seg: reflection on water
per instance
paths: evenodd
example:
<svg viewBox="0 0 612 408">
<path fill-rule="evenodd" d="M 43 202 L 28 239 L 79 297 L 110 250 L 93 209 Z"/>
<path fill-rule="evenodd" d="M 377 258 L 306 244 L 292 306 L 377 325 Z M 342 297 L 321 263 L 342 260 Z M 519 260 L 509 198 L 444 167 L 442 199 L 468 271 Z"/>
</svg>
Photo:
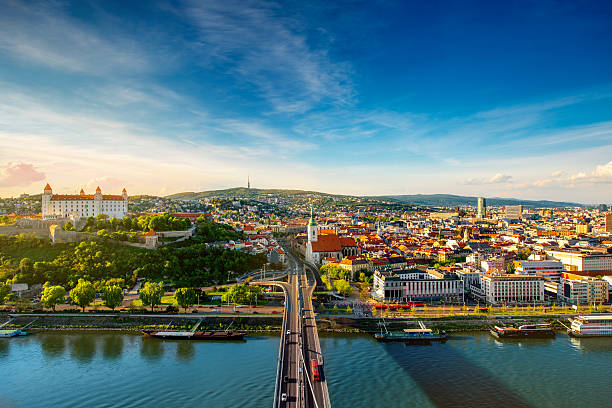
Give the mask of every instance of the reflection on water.
<svg viewBox="0 0 612 408">
<path fill-rule="evenodd" d="M 612 337 L 585 337 L 579 338 L 573 337 L 569 337 L 570 342 L 573 348 L 581 352 L 612 352 Z"/>
<path fill-rule="evenodd" d="M 79 361 L 83 363 L 90 363 L 93 359 L 96 354 L 96 337 L 86 333 L 70 336 L 69 344 L 71 356 Z"/>
<path fill-rule="evenodd" d="M 437 407 L 499 407 L 503 406 L 520 407 L 531 406 L 514 392 L 496 379 L 495 375 L 475 364 L 456 349 L 448 344 L 435 342 L 427 346 L 417 345 L 406 345 L 402 343 L 384 343 L 384 350 L 408 373 L 421 389 Z"/>
<path fill-rule="evenodd" d="M 102 339 L 103 344 L 102 349 L 104 358 L 109 359 L 116 359 L 120 357 L 123 351 L 124 341 L 124 336 L 104 336 Z"/>
<path fill-rule="evenodd" d="M 53 333 L 42 337 L 40 342 L 43 355 L 48 358 L 56 358 L 60 357 L 64 354 L 66 346 L 66 336 L 61 333 Z"/>
<path fill-rule="evenodd" d="M 176 351 L 176 355 L 179 361 L 184 362 L 182 363 L 187 363 L 192 360 L 195 354 L 195 349 L 193 341 L 179 341 L 177 345 Z"/>
<path fill-rule="evenodd" d="M 0 357 L 3 357 L 8 356 L 10 344 L 10 339 L 8 338 L 0 338 Z"/>
<path fill-rule="evenodd" d="M 163 356 L 164 352 L 164 343 L 157 339 L 144 337 L 142 340 L 140 352 L 141 352 L 141 356 L 150 361 L 157 361 Z"/>
<path fill-rule="evenodd" d="M 545 346 L 550 345 L 555 341 L 554 338 L 505 338 L 501 339 L 492 337 L 493 341 L 497 347 L 502 347 L 505 345 L 516 345 L 519 347 L 541 347 Z"/>
</svg>

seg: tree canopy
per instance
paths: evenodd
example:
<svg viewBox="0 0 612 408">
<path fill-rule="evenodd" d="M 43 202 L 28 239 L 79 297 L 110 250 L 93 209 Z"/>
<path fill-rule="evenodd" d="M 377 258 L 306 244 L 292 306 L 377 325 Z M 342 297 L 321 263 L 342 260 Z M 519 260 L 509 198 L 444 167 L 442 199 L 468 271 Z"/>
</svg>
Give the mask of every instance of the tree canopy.
<svg viewBox="0 0 612 408">
<path fill-rule="evenodd" d="M 80 278 L 77 284 L 70 292 L 70 296 L 73 303 L 81 307 L 85 312 L 85 307 L 91 303 L 95 299 L 96 291 L 94 285 L 90 282 Z"/>
<path fill-rule="evenodd" d="M 64 287 L 60 286 L 53 286 L 49 282 L 45 283 L 41 297 L 41 302 L 46 308 L 51 308 L 55 311 L 56 305 L 64 303 L 66 292 Z"/>
<path fill-rule="evenodd" d="M 121 305 L 124 297 L 122 287 L 115 285 L 108 285 L 103 288 L 101 292 L 102 296 L 101 296 L 103 301 L 105 305 L 113 310 L 117 307 Z"/>
<path fill-rule="evenodd" d="M 188 308 L 192 306 L 196 303 L 196 294 L 194 290 L 190 288 L 179 288 L 175 290 L 174 296 L 175 302 L 181 307 L 183 307 L 186 312 Z"/>
<path fill-rule="evenodd" d="M 151 306 L 151 310 L 153 311 L 155 306 L 160 304 L 164 293 L 164 289 L 163 282 L 156 283 L 152 282 L 146 282 L 143 287 L 140 291 L 139 295 L 140 299 L 145 306 Z"/>
</svg>

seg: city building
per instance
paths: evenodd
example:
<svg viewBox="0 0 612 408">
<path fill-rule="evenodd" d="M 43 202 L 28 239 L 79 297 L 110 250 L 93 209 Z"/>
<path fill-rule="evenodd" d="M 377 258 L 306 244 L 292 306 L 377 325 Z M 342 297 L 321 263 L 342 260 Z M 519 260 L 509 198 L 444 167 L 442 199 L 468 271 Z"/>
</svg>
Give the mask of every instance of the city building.
<svg viewBox="0 0 612 408">
<path fill-rule="evenodd" d="M 560 279 L 557 291 L 557 298 L 561 301 L 576 304 L 585 304 L 602 303 L 608 301 L 608 281 L 598 279 L 591 277 L 587 277 L 569 273 L 563 273 Z"/>
<path fill-rule="evenodd" d="M 521 304 L 539 302 L 544 302 L 544 279 L 540 277 L 531 275 L 518 275 L 514 274 L 504 275 L 494 275 L 486 274 L 481 276 L 481 285 L 482 295 L 488 304 Z"/>
<path fill-rule="evenodd" d="M 442 299 L 462 302 L 464 295 L 464 284 L 457 274 L 453 273 L 444 273 L 433 270 L 424 271 L 420 269 L 413 268 L 405 270 L 375 270 L 374 275 L 373 290 L 372 295 L 380 301 L 389 302 L 404 302 L 414 300 L 440 300 Z"/>
<path fill-rule="evenodd" d="M 539 276 L 545 278 L 546 280 L 558 282 L 565 270 L 563 265 L 560 261 L 550 260 L 522 260 L 514 262 L 515 268 L 517 274 L 532 275 Z"/>
<path fill-rule="evenodd" d="M 612 213 L 609 213 L 605 215 L 605 232 L 610 233 L 612 233 Z"/>
<path fill-rule="evenodd" d="M 79 195 L 67 195 L 53 194 L 51 187 L 48 183 L 43 190 L 41 210 L 43 219 L 47 219 L 77 217 L 95 217 L 100 214 L 106 214 L 109 218 L 123 218 L 127 215 L 128 209 L 128 195 L 124 187 L 121 195 L 103 195 L 99 186 L 94 194 L 86 194 L 82 188 Z"/>
<path fill-rule="evenodd" d="M 478 197 L 477 204 L 477 218 L 486 218 L 486 199 L 483 197 Z"/>
<path fill-rule="evenodd" d="M 509 219 L 512 220 L 520 220 L 522 217 L 523 208 L 522 205 L 505 205 L 504 207 L 503 205 L 504 216 Z"/>
<path fill-rule="evenodd" d="M 594 273 L 601 274 L 612 273 L 612 254 L 595 253 L 586 251 L 568 250 L 547 250 L 546 253 L 549 258 L 561 261 L 567 271 L 574 272 Z"/>
<path fill-rule="evenodd" d="M 360 253 L 359 248 L 353 238 L 349 237 L 341 237 L 332 230 L 320 228 L 317 224 L 314 218 L 313 210 L 311 207 L 311 214 L 307 229 L 307 239 L 305 251 L 305 257 L 307 261 L 316 264 L 321 264 L 323 258 L 333 258 L 339 261 L 348 256 L 356 256 Z"/>
</svg>

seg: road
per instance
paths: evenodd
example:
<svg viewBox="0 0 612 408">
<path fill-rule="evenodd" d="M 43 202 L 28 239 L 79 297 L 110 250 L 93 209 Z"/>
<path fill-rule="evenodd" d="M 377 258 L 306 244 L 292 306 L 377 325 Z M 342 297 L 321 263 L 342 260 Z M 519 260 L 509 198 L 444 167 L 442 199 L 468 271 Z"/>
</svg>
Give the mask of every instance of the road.
<svg viewBox="0 0 612 408">
<path fill-rule="evenodd" d="M 305 407 L 330 408 L 330 403 L 325 374 L 325 363 L 321 352 L 314 312 L 312 304 L 312 295 L 316 286 L 315 281 L 309 282 L 305 272 L 299 275 L 300 283 L 299 285 L 301 296 L 300 295 L 303 318 L 302 318 L 303 356 L 307 368 L 305 377 L 306 389 L 311 392 L 305 392 Z M 315 381 L 312 377 L 310 367 L 312 360 L 316 360 L 319 367 L 320 377 L 320 381 Z"/>
</svg>

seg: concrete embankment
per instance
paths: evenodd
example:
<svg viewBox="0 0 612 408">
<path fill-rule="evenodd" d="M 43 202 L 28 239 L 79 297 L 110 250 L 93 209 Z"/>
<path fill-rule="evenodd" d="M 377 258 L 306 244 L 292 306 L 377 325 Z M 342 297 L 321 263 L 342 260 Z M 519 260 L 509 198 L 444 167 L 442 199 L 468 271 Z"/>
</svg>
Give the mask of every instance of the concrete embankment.
<svg viewBox="0 0 612 408">
<path fill-rule="evenodd" d="M 28 314 L 16 314 L 0 313 L 0 323 L 8 321 L 12 316 L 17 318 L 11 322 L 11 327 L 22 327 L 31 322 L 30 329 L 102 329 L 129 330 L 135 331 L 153 328 L 188 329 L 194 325 L 197 320 L 202 319 L 201 329 L 225 329 L 231 324 L 231 329 L 252 332 L 280 332 L 282 324 L 282 315 L 214 315 L 192 314 L 109 314 L 81 313 L 66 314 L 56 313 Z M 384 319 L 388 330 L 399 330 L 418 327 L 418 321 L 422 321 L 428 328 L 450 331 L 467 331 L 488 330 L 491 326 L 503 324 L 553 323 L 554 328 L 564 329 L 557 321 L 567 322 L 568 315 L 523 316 L 483 317 L 463 317 Z M 372 333 L 380 331 L 380 318 L 358 318 L 343 316 L 317 316 L 317 324 L 319 332 L 335 332 Z"/>
<path fill-rule="evenodd" d="M 494 325 L 501 325 L 547 323 L 551 323 L 555 329 L 561 330 L 565 328 L 556 320 L 559 320 L 567 324 L 568 315 L 551 316 L 553 315 L 531 316 L 508 316 L 484 317 L 480 318 L 474 317 L 417 318 L 402 318 L 385 319 L 385 323 L 387 330 L 391 331 L 402 330 L 406 328 L 419 328 L 418 322 L 422 321 L 428 328 L 449 331 L 469 331 L 488 330 Z M 320 332 L 355 332 L 372 333 L 379 332 L 381 328 L 380 324 L 382 320 L 377 318 L 354 318 L 339 316 L 317 316 L 317 325 Z"/>
<path fill-rule="evenodd" d="M 204 329 L 226 329 L 231 323 L 231 329 L 259 332 L 272 332 L 279 331 L 282 323 L 282 316 L 249 316 L 215 315 L 179 314 L 175 315 L 148 314 L 144 315 L 80 313 L 70 314 L 51 313 L 37 314 L 0 314 L 0 323 L 8 321 L 12 316 L 16 319 L 10 323 L 12 327 L 22 327 L 29 323 L 33 322 L 27 329 L 116 329 L 137 331 L 143 329 L 159 328 L 182 329 L 189 329 L 200 319 L 204 319 L 199 328 Z"/>
</svg>

